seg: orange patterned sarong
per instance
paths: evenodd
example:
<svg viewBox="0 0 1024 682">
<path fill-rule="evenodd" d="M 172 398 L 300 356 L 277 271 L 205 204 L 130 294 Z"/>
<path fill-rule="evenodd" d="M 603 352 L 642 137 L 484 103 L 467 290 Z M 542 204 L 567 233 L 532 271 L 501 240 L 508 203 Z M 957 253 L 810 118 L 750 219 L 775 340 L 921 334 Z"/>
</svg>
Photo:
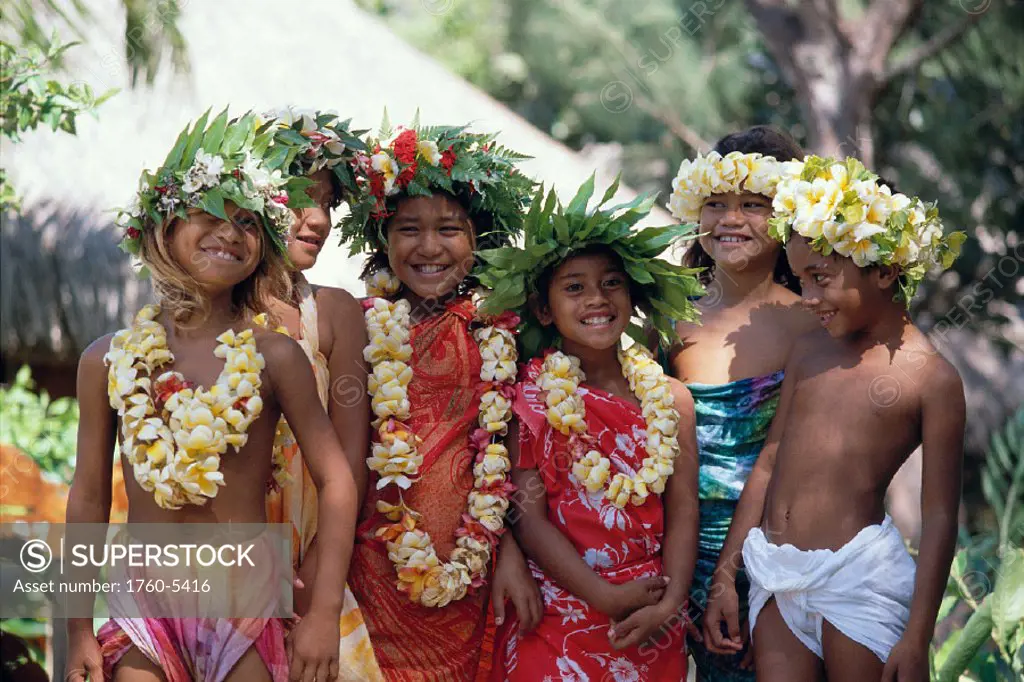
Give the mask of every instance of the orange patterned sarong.
<svg viewBox="0 0 1024 682">
<path fill-rule="evenodd" d="M 423 528 L 428 532 L 440 557 L 447 558 L 454 548 L 455 532 L 462 520 L 473 481 L 469 434 L 476 425 L 483 386 L 480 380 L 481 361 L 479 350 L 468 329 L 476 311 L 471 301 L 462 297 L 448 305 L 444 312 L 414 325 L 411 332 L 413 379 L 409 387 L 411 410 L 409 424 L 423 441 L 418 451 L 424 456 L 419 478 L 404 495 L 405 502 L 423 516 Z M 377 500 L 397 503 L 397 492 L 391 487 L 378 492 L 375 488 L 377 476 L 372 474 L 358 530 L 349 577 L 350 586 L 361 606 L 380 668 L 388 681 L 473 682 L 478 672 L 486 622 L 489 584 L 442 608 L 428 608 L 412 602 L 407 595 L 398 591 L 396 569 L 388 558 L 384 544 L 374 538 L 374 532 L 385 520 L 376 510 Z"/>
</svg>

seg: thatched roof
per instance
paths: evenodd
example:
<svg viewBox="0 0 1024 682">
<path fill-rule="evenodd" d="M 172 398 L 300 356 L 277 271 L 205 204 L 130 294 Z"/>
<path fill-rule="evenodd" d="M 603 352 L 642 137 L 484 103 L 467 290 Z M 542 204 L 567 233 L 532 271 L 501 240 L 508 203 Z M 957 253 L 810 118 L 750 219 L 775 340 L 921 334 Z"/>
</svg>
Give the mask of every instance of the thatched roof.
<svg viewBox="0 0 1024 682">
<path fill-rule="evenodd" d="M 185 3 L 180 23 L 191 53 L 192 71 L 185 81 L 165 69 L 152 89 L 130 90 L 123 60 L 123 11 L 119 0 L 86 0 L 98 23 L 90 28 L 84 44 L 72 49 L 69 80 L 83 80 L 99 92 L 115 86 L 123 91 L 102 106 L 97 119 L 81 118 L 77 137 L 39 130 L 17 145 L 3 144 L 3 161 L 24 200 L 21 214 L 4 216 L 0 238 L 3 286 L 0 298 L 3 327 L 0 352 L 20 359 L 72 359 L 91 339 L 122 326 L 149 293 L 148 284 L 133 277 L 127 258 L 117 249 L 110 208 L 127 204 L 142 168 L 157 166 L 184 124 L 208 108 L 266 109 L 287 104 L 337 110 L 359 127 L 376 129 L 385 105 L 394 123 L 409 121 L 418 107 L 423 124 L 473 121 L 476 129 L 501 132 L 505 144 L 534 157 L 523 170 L 568 196 L 594 169 L 585 159 L 398 38 L 376 18 L 361 11 L 349 0 L 306 2 L 292 10 L 270 0 L 225 0 Z M 363 291 L 357 280 L 358 263 L 331 242 L 310 274 L 311 281 Z M 661 224 L 672 219 L 659 208 L 651 220 Z M 608 182 L 615 169 L 598 169 L 599 181 Z"/>
</svg>

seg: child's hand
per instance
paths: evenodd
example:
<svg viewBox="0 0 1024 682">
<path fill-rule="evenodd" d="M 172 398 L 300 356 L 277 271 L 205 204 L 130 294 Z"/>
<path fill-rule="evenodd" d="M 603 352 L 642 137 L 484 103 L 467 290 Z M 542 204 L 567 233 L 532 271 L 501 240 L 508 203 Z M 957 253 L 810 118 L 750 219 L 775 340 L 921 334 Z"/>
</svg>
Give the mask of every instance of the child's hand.
<svg viewBox="0 0 1024 682">
<path fill-rule="evenodd" d="M 670 579 L 664 575 L 654 577 L 642 578 L 618 585 L 611 585 L 607 591 L 607 596 L 597 608 L 614 622 L 623 621 L 635 611 L 645 607 L 659 604 Z"/>
<path fill-rule="evenodd" d="M 335 681 L 339 674 L 339 653 L 340 631 L 339 618 L 337 614 L 332 614 L 327 610 L 319 610 L 314 607 L 298 623 L 290 634 L 286 643 L 289 665 L 289 678 L 292 682 Z"/>
<path fill-rule="evenodd" d="M 927 645 L 923 648 L 915 645 L 913 641 L 902 638 L 892 649 L 883 670 L 882 682 L 928 682 L 929 672 L 927 652 Z"/>
<path fill-rule="evenodd" d="M 539 623 L 543 614 L 543 604 L 538 587 L 528 567 L 524 556 L 515 543 L 503 543 L 498 555 L 492 590 L 493 608 L 496 624 L 501 625 L 505 619 L 505 600 L 511 600 L 518 617 L 520 630 L 524 632 L 532 631 Z"/>
<path fill-rule="evenodd" d="M 742 650 L 743 644 L 739 626 L 739 598 L 734 586 L 716 580 L 712 587 L 703 620 L 704 634 L 704 642 L 709 651 L 720 654 L 732 654 Z M 722 623 L 726 625 L 728 637 L 724 637 L 722 633 Z"/>
<path fill-rule="evenodd" d="M 69 633 L 68 654 L 65 678 L 66 682 L 102 682 L 104 678 L 102 668 L 102 655 L 100 646 L 91 628 L 84 628 L 70 629 Z"/>
<path fill-rule="evenodd" d="M 620 650 L 639 645 L 659 634 L 667 634 L 670 628 L 665 625 L 671 625 L 670 621 L 674 618 L 678 621 L 685 618 L 685 612 L 674 608 L 663 600 L 656 604 L 638 609 L 621 622 L 612 621 L 609 633 L 609 638 L 614 649 Z"/>
</svg>

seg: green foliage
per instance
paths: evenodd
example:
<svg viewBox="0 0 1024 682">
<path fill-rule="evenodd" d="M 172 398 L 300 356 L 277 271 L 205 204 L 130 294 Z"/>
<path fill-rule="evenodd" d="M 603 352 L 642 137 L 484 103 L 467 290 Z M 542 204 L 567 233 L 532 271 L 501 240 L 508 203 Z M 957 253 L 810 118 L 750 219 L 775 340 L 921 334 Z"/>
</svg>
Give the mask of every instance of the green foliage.
<svg viewBox="0 0 1024 682">
<path fill-rule="evenodd" d="M 744 3 L 659 0 L 631 3 L 603 0 L 453 0 L 447 12 L 432 14 L 420 4 L 388 0 L 361 0 L 362 7 L 380 14 L 404 37 L 556 138 L 575 148 L 603 142 L 620 149 L 624 182 L 639 190 L 666 192 L 680 160 L 723 135 L 758 122 L 787 128 L 801 142 L 807 141 L 806 104 L 765 48 L 765 41 Z M 926 278 L 914 303 L 915 310 L 929 312 L 932 320 L 951 313 L 969 293 L 967 318 L 1006 347 L 1002 302 L 1019 302 L 1015 277 L 1001 276 L 995 266 L 1024 240 L 1024 198 L 1019 189 L 1024 170 L 1024 41 L 1017 39 L 1024 28 L 1024 3 L 975 3 L 987 13 L 961 36 L 914 68 L 893 78 L 873 106 L 874 169 L 905 194 L 937 201 L 948 231 L 963 230 L 972 236 L 940 285 Z M 889 63 L 897 61 L 967 19 L 962 2 L 923 2 L 895 47 Z M 843 3 L 842 12 L 857 16 L 854 5 Z"/>
<path fill-rule="evenodd" d="M 1007 423 L 1003 429 L 993 432 L 985 466 L 982 470 L 982 490 L 999 522 L 999 546 L 1013 545 L 1018 546 L 1024 544 L 1024 481 L 1024 406 Z"/>
<path fill-rule="evenodd" d="M 12 445 L 29 455 L 39 466 L 44 473 L 64 483 L 70 483 L 74 468 L 79 410 L 77 401 L 71 398 L 50 399 L 46 391 L 36 392 L 29 367 L 23 366 L 18 372 L 12 385 L 0 388 L 0 443 Z"/>
<path fill-rule="evenodd" d="M 97 97 L 88 85 L 81 83 L 66 85 L 45 75 L 46 71 L 75 43 L 61 44 L 54 36 L 45 52 L 32 45 L 20 51 L 7 42 L 0 41 L 0 132 L 13 142 L 20 141 L 22 133 L 36 129 L 41 124 L 48 126 L 54 131 L 61 131 L 76 134 L 76 116 L 85 113 L 94 113 L 95 109 L 117 91 L 111 90 Z M 13 189 L 9 184 L 5 174 L 0 168 L 0 209 L 17 208 L 17 199 Z"/>
<path fill-rule="evenodd" d="M 983 492 L 998 521 L 998 532 L 968 540 L 954 558 L 947 589 L 939 611 L 939 621 L 961 622 L 964 606 L 973 611 L 963 627 L 954 631 L 932 654 L 932 679 L 938 682 L 957 682 L 965 672 L 971 680 L 1008 679 L 1011 672 L 1019 678 L 1024 672 L 1024 550 L 1020 546 L 1024 510 L 1018 500 L 1024 496 L 1024 407 L 1008 420 L 1005 428 L 992 434 L 992 446 L 987 455 L 983 476 Z"/>
<path fill-rule="evenodd" d="M 166 57 L 177 73 L 188 73 L 190 66 L 188 52 L 184 37 L 179 28 L 180 0 L 121 0 L 125 18 L 124 41 L 124 58 L 129 67 L 132 88 L 139 84 L 140 78 L 150 86 Z M 53 46 L 55 37 L 44 30 L 44 26 L 51 26 L 80 38 L 84 37 L 84 26 L 97 20 L 85 0 L 5 0 L 3 14 L 0 18 L 0 27 L 15 43 L 46 52 Z"/>
</svg>

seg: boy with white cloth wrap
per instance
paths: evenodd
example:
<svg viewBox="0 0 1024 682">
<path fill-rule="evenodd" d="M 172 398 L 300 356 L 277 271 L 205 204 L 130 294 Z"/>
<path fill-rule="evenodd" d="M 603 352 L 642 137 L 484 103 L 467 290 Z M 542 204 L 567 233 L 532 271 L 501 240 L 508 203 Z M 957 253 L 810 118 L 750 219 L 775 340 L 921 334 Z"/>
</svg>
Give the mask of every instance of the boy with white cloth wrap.
<svg viewBox="0 0 1024 682">
<path fill-rule="evenodd" d="M 778 409 L 762 451 L 742 493 L 714 575 L 703 625 L 707 648 L 723 654 L 743 649 L 734 576 L 741 564 L 751 581 L 749 625 L 758 682 L 813 680 L 845 681 L 927 682 L 928 650 L 954 550 L 962 473 L 965 402 L 960 376 L 911 321 L 906 307 L 930 266 L 950 267 L 958 252 L 964 233 L 943 234 L 936 207 L 892 191 L 855 159 L 835 160 L 811 156 L 788 164 L 773 202 L 772 236 L 785 243 L 791 269 L 800 279 L 803 304 L 819 317 L 823 328 L 797 340 L 786 365 Z M 886 491 L 895 473 L 918 446 L 923 445 L 922 528 L 917 569 L 884 507 Z"/>
</svg>

